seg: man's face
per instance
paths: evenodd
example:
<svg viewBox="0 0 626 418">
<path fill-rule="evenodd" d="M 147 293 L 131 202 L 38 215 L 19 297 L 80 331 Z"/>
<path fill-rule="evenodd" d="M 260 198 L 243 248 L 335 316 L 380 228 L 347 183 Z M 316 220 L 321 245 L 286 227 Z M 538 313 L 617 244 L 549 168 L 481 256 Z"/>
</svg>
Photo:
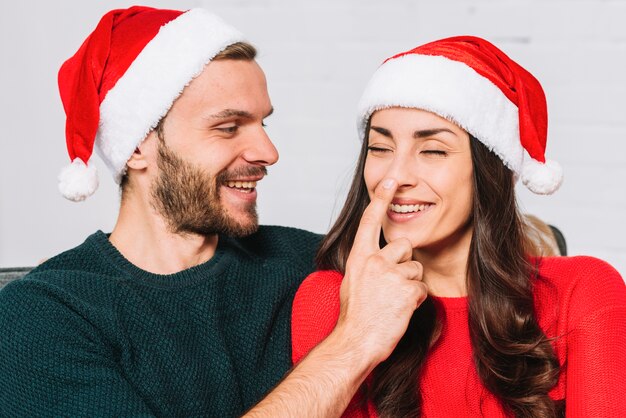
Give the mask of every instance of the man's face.
<svg viewBox="0 0 626 418">
<path fill-rule="evenodd" d="M 153 206 L 166 221 L 173 232 L 207 235 L 217 233 L 240 236 L 254 232 L 258 226 L 256 210 L 256 183 L 266 175 L 266 166 L 274 164 L 278 158 L 277 152 L 264 130 L 263 120 L 273 111 L 267 91 L 264 74 L 255 61 L 220 60 L 209 63 L 202 73 L 189 84 L 169 112 L 158 135 L 157 158 L 158 173 L 152 184 Z"/>
</svg>

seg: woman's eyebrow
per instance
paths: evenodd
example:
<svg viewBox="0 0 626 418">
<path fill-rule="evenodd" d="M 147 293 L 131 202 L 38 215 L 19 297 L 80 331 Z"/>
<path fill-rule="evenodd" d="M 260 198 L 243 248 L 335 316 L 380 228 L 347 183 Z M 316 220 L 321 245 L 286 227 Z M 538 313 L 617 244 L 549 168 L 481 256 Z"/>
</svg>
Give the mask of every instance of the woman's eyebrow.
<svg viewBox="0 0 626 418">
<path fill-rule="evenodd" d="M 413 135 L 414 138 L 417 139 L 425 138 L 437 135 L 438 134 L 444 132 L 450 133 L 456 136 L 456 135 L 452 130 L 445 128 L 438 128 L 436 129 L 428 129 L 415 131 Z M 370 129 L 386 137 L 393 138 L 393 136 L 390 130 L 377 126 L 370 126 Z"/>
<path fill-rule="evenodd" d="M 390 131 L 384 128 L 376 126 L 370 126 L 370 129 L 384 136 L 391 138 L 393 137 Z"/>
<path fill-rule="evenodd" d="M 455 137 L 456 135 L 452 130 L 445 128 L 438 128 L 440 129 L 435 129 L 419 130 L 414 132 L 413 137 L 417 139 L 422 138 L 431 137 L 443 132 L 447 132 L 453 134 Z"/>
</svg>

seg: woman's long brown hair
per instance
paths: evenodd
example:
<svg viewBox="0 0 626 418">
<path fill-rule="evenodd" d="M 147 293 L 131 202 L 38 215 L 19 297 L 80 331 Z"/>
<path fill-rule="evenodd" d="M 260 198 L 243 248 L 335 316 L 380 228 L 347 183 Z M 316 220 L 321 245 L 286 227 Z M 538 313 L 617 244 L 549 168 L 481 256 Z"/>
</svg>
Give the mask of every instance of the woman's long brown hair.
<svg viewBox="0 0 626 418">
<path fill-rule="evenodd" d="M 474 363 L 481 381 L 488 390 L 497 396 L 506 412 L 516 417 L 554 417 L 564 415 L 564 404 L 557 404 L 549 398 L 548 391 L 558 382 L 559 364 L 549 341 L 539 326 L 535 317 L 532 285 L 537 276 L 537 269 L 529 263 L 526 254 L 523 226 L 515 198 L 513 174 L 500 159 L 476 139 L 470 137 L 474 182 L 472 223 L 474 231 L 470 246 L 467 270 L 469 325 Z M 381 417 L 417 417 L 421 416 L 420 376 L 427 352 L 439 336 L 439 320 L 432 298 L 427 298 L 412 316 L 407 330 L 390 357 L 374 370 L 371 383 L 363 388 L 363 393 L 374 402 Z M 362 147 L 353 181 L 344 206 L 337 220 L 323 241 L 317 256 L 318 268 L 345 271 L 345 264 L 358 228 L 360 215 L 370 202 L 362 173 L 367 156 L 367 138 Z"/>
</svg>

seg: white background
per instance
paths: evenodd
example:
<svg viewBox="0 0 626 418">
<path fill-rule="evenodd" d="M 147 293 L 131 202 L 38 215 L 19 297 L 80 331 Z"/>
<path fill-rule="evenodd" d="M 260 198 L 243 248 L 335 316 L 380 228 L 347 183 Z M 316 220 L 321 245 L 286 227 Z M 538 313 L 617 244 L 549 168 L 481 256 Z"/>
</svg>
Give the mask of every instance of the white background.
<svg viewBox="0 0 626 418">
<path fill-rule="evenodd" d="M 244 32 L 260 51 L 259 61 L 266 72 L 275 113 L 268 121 L 268 130 L 282 157 L 260 186 L 259 209 L 262 223 L 294 226 L 324 233 L 341 206 L 358 151 L 355 124 L 355 108 L 361 92 L 373 71 L 384 58 L 422 43 L 447 36 L 470 34 L 488 38 L 537 76 L 546 91 L 550 115 L 548 156 L 562 163 L 566 180 L 555 196 L 538 198 L 519 186 L 521 208 L 559 227 L 565 234 L 571 254 L 590 254 L 607 260 L 626 276 L 626 129 L 626 2 L 606 0 L 494 0 L 490 1 L 400 0 L 239 0 L 199 1 L 145 1 L 146 5 L 178 9 L 205 6 Z M 0 267 L 28 266 L 78 244 L 95 229 L 112 230 L 119 205 L 117 188 L 103 164 L 98 160 L 101 186 L 94 196 L 79 205 L 65 200 L 57 192 L 56 175 L 68 161 L 64 136 L 64 117 L 55 78 L 60 64 L 72 55 L 108 9 L 132 6 L 129 1 L 42 0 L 26 2 L 12 1 L 3 5 L 0 24 Z"/>
</svg>

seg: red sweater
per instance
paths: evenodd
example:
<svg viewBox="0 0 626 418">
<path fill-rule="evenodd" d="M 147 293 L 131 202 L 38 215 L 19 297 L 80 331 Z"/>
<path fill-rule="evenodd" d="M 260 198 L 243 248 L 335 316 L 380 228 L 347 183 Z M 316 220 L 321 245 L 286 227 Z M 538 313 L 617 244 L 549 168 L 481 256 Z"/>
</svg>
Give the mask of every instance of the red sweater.
<svg viewBox="0 0 626 418">
<path fill-rule="evenodd" d="M 541 280 L 536 282 L 534 291 L 537 318 L 542 329 L 549 338 L 557 337 L 552 344 L 562 367 L 558 382 L 549 394 L 554 399 L 566 399 L 566 417 L 626 417 L 626 295 L 626 287 L 619 273 L 605 262 L 589 257 L 555 257 L 539 259 Z M 483 387 L 472 362 L 472 350 L 469 336 L 467 298 L 437 298 L 445 314 L 441 337 L 429 354 L 421 379 L 421 390 L 424 417 L 506 417 L 496 398 Z M 300 287 L 294 301 L 292 316 L 292 337 L 293 359 L 295 364 L 332 331 L 339 315 L 339 289 L 343 275 L 330 271 L 319 271 L 310 275 Z M 375 407 L 370 401 L 366 408 L 344 414 L 351 417 L 376 417 Z"/>
</svg>

